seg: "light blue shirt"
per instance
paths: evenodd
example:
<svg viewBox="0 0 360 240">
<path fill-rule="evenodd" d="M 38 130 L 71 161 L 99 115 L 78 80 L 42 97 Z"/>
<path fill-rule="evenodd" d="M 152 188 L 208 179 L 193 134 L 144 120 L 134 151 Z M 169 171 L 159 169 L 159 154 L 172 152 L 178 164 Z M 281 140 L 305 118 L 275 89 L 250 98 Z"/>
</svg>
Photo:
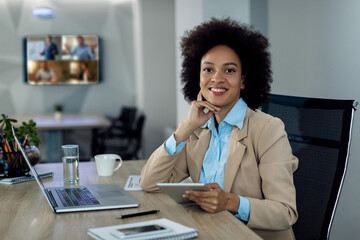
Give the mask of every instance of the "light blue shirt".
<svg viewBox="0 0 360 240">
<path fill-rule="evenodd" d="M 215 119 L 213 115 L 201 128 L 208 128 L 211 130 L 212 134 L 209 147 L 205 155 L 202 168 L 199 179 L 199 182 L 206 183 L 217 182 L 222 189 L 224 189 L 224 181 L 225 169 L 229 146 L 229 144 L 232 127 L 235 126 L 242 130 L 247 104 L 240 98 L 239 100 L 230 111 L 225 118 L 220 124 L 217 131 L 215 124 Z M 247 222 L 249 218 L 250 208 L 249 200 L 245 197 L 239 196 L 240 202 L 238 213 L 234 215 L 243 221 Z M 174 154 L 179 152 L 184 146 L 186 142 L 183 142 L 176 146 L 176 141 L 173 134 L 165 143 L 165 148 L 168 154 Z"/>
<path fill-rule="evenodd" d="M 78 60 L 91 60 L 95 58 L 95 54 L 91 52 L 90 46 L 86 44 L 83 44 L 81 47 L 78 45 L 74 48 L 72 52 L 70 54 L 72 58 L 74 56 L 72 55 L 77 55 Z"/>
</svg>

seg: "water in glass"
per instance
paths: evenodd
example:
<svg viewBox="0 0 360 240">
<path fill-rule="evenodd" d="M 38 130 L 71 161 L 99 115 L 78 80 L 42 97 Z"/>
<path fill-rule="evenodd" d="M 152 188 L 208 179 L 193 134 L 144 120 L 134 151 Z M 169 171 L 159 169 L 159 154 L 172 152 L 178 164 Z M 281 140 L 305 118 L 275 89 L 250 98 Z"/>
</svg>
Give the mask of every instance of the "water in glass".
<svg viewBox="0 0 360 240">
<path fill-rule="evenodd" d="M 63 170 L 64 182 L 69 183 L 78 183 L 79 181 L 79 157 L 77 156 L 65 156 L 62 158 L 63 164 Z"/>
</svg>

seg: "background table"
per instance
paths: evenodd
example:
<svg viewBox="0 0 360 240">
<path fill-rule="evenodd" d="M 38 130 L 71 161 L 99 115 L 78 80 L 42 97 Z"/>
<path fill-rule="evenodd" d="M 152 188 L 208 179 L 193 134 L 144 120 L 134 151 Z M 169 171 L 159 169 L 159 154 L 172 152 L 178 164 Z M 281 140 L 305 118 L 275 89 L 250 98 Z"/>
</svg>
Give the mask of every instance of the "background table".
<svg viewBox="0 0 360 240">
<path fill-rule="evenodd" d="M 142 191 L 128 192 L 140 202 L 140 206 L 136 208 L 121 209 L 117 210 L 95 211 L 57 214 L 53 213 L 37 184 L 33 181 L 14 185 L 0 185 L 0 239 L 91 239 L 87 234 L 88 228 L 100 227 L 163 218 L 167 218 L 187 226 L 195 228 L 199 230 L 199 239 L 260 239 L 253 231 L 226 211 L 214 214 L 208 213 L 195 205 L 186 206 L 180 205 L 175 202 L 164 193 L 147 193 Z M 129 175 L 138 175 L 146 161 L 143 160 L 124 161 L 122 167 L 111 177 L 98 177 L 96 171 L 95 162 L 80 162 L 80 184 L 92 184 L 117 183 L 123 188 Z M 54 177 L 43 181 L 46 187 L 63 185 L 62 169 L 62 165 L 57 163 L 40 164 L 35 167 L 39 170 L 50 170 L 54 172 Z M 155 214 L 125 219 L 115 219 L 119 215 L 149 210 L 160 209 L 159 213 Z"/>
<path fill-rule="evenodd" d="M 46 151 L 46 158 L 45 156 L 47 162 L 61 162 L 61 153 L 60 146 L 63 145 L 63 130 L 69 130 L 92 129 L 92 136 L 95 136 L 99 128 L 105 128 L 110 127 L 111 123 L 108 119 L 101 115 L 95 114 L 62 114 L 62 117 L 60 121 L 56 121 L 53 114 L 43 114 L 37 115 L 33 114 L 31 115 L 18 115 L 11 117 L 18 120 L 18 125 L 20 125 L 23 121 L 27 122 L 31 119 L 36 123 L 36 127 L 38 131 L 45 131 Z M 92 137 L 90 149 L 95 149 L 94 145 L 96 140 Z"/>
</svg>

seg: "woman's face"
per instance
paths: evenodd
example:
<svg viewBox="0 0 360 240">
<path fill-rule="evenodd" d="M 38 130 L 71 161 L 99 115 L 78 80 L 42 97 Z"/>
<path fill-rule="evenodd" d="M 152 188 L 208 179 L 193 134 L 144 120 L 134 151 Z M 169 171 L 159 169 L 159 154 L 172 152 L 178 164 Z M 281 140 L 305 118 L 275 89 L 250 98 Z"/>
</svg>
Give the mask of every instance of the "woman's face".
<svg viewBox="0 0 360 240">
<path fill-rule="evenodd" d="M 200 85 L 201 93 L 206 100 L 212 104 L 219 107 L 223 110 L 228 111 L 236 104 L 240 97 L 240 91 L 245 88 L 244 78 L 242 75 L 242 69 L 240 59 L 234 50 L 224 45 L 218 45 L 209 50 L 202 58 L 200 72 Z"/>
</svg>

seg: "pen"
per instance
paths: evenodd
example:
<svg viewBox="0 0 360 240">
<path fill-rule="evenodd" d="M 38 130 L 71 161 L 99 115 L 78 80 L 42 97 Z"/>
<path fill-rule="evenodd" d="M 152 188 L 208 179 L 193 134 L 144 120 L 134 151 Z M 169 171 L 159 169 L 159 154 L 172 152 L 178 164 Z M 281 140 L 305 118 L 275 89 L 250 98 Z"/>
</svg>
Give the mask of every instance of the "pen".
<svg viewBox="0 0 360 240">
<path fill-rule="evenodd" d="M 122 219 L 132 217 L 146 215 L 153 214 L 158 212 L 161 210 L 152 210 L 150 211 L 140 212 L 136 213 L 121 215 L 118 217 L 116 218 L 118 219 Z"/>
</svg>

